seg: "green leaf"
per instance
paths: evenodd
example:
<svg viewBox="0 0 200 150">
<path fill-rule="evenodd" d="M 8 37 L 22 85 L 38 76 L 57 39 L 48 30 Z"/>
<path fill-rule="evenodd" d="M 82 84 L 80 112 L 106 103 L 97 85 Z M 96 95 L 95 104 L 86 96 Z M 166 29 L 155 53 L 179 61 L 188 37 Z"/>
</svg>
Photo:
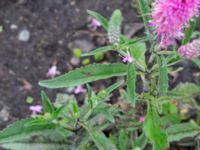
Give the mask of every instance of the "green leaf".
<svg viewBox="0 0 200 150">
<path fill-rule="evenodd" d="M 75 99 L 75 96 L 73 95 L 59 93 L 57 95 L 56 93 L 56 98 L 54 104 L 53 104 L 57 109 L 56 110 L 61 107 L 64 106 L 68 105 L 70 101 Z"/>
<path fill-rule="evenodd" d="M 130 50 L 131 56 L 135 59 L 136 67 L 144 71 L 145 71 L 147 67 L 146 66 L 145 58 L 146 46 L 144 42 L 139 42 L 135 43 L 129 46 Z"/>
<path fill-rule="evenodd" d="M 54 124 L 42 124 L 31 126 L 26 126 L 29 124 L 35 120 L 36 119 L 27 119 L 19 121 L 18 121 L 12 124 L 6 128 L 2 131 L 0 133 L 0 144 L 12 142 L 16 142 L 16 141 L 20 142 L 21 141 L 25 141 L 34 135 L 40 135 L 38 134 L 44 135 L 45 131 L 47 131 L 51 130 L 51 132 L 55 131 L 56 127 Z M 56 134 L 55 135 L 56 137 Z"/>
<path fill-rule="evenodd" d="M 135 105 L 136 99 L 136 72 L 135 65 L 133 63 L 129 63 L 128 65 L 127 76 L 127 83 L 129 98 L 132 105 Z"/>
<path fill-rule="evenodd" d="M 158 58 L 159 70 L 159 74 L 158 87 L 159 93 L 162 95 L 166 95 L 168 91 L 168 71 L 167 62 L 165 58 L 161 56 L 160 57 L 158 56 L 157 60 Z"/>
<path fill-rule="evenodd" d="M 141 59 L 143 62 L 145 59 L 146 46 L 144 42 L 138 42 L 133 44 L 130 46 L 131 51 L 130 49 L 130 51 L 134 58 L 139 61 Z"/>
<path fill-rule="evenodd" d="M 167 57 L 167 61 L 168 67 L 172 66 L 172 65 L 176 64 L 182 60 L 182 58 L 178 52 L 177 51 L 173 51 L 173 53 L 171 55 Z"/>
<path fill-rule="evenodd" d="M 77 102 L 75 101 L 77 100 L 73 100 L 71 103 L 71 108 L 73 115 L 76 119 L 80 117 L 80 114 Z"/>
<path fill-rule="evenodd" d="M 192 123 L 183 123 L 179 124 L 176 124 L 171 126 L 166 129 L 166 130 L 168 134 L 168 141 L 172 142 L 173 141 L 179 141 L 185 138 L 189 137 L 193 137 L 200 133 L 200 127 Z"/>
<path fill-rule="evenodd" d="M 41 98 L 43 106 L 45 112 L 52 113 L 54 110 L 54 108 L 50 100 L 44 91 L 42 91 L 41 94 Z"/>
<path fill-rule="evenodd" d="M 85 124 L 84 126 L 89 133 L 89 134 L 91 138 L 94 142 L 99 150 L 117 150 L 116 146 L 101 132 L 96 130 L 88 125 Z"/>
<path fill-rule="evenodd" d="M 200 95 L 200 86 L 197 85 L 193 83 L 189 83 L 187 82 L 185 83 L 181 83 L 175 88 L 170 92 L 169 93 L 169 94 L 174 96 L 178 96 L 182 99 L 183 97 L 183 99 L 187 99 L 188 97 L 188 99 L 193 98 L 199 95 Z"/>
<path fill-rule="evenodd" d="M 194 32 L 196 25 L 196 20 L 190 20 L 190 24 L 189 22 L 190 26 L 190 27 L 186 29 L 185 33 L 185 37 L 182 41 L 182 45 L 183 45 L 187 44 L 190 40 L 193 32 Z"/>
<path fill-rule="evenodd" d="M 129 96 L 126 90 L 122 89 L 119 90 L 120 94 L 120 97 L 122 100 L 129 101 Z"/>
<path fill-rule="evenodd" d="M 127 146 L 128 142 L 129 138 L 128 140 L 128 135 L 125 130 L 121 129 L 119 132 L 118 142 L 119 144 L 119 149 L 122 150 L 127 150 Z"/>
<path fill-rule="evenodd" d="M 119 42 L 121 33 L 121 32 L 122 16 L 121 11 L 117 9 L 117 10 L 114 11 L 111 17 L 109 22 L 108 33 L 108 38 L 110 42 L 110 43 L 115 44 Z"/>
<path fill-rule="evenodd" d="M 147 139 L 144 133 L 142 133 L 138 138 L 134 140 L 134 148 L 137 148 L 137 147 L 143 149 L 141 150 L 145 149 L 147 143 Z M 136 149 L 134 149 L 134 150 L 135 150 Z"/>
<path fill-rule="evenodd" d="M 140 43 L 139 44 L 141 43 L 146 44 L 144 42 L 148 41 L 150 39 L 146 36 L 137 38 L 129 39 L 125 37 L 124 42 L 124 43 L 120 45 L 125 46 L 129 46 L 133 45 L 136 46 L 134 44 Z"/>
<path fill-rule="evenodd" d="M 64 143 L 64 138 L 68 136 L 70 135 L 68 135 L 62 136 L 61 134 L 57 132 L 56 127 L 54 124 L 37 124 L 40 122 L 36 120 L 38 119 L 27 119 L 19 121 L 18 121 L 12 124 L 0 132 L 0 147 L 7 148 L 5 149 L 20 150 L 27 150 L 25 149 L 32 150 L 38 149 L 47 150 L 56 150 L 63 149 L 67 147 L 67 143 Z M 28 126 L 35 121 L 36 121 L 37 123 L 35 123 L 34 126 Z"/>
<path fill-rule="evenodd" d="M 147 138 L 148 138 L 153 145 L 153 150 L 163 150 L 167 148 L 168 146 L 167 135 L 165 131 L 161 128 L 161 125 L 160 118 L 155 108 L 150 101 L 148 104 L 148 109 L 143 126 L 143 129 Z"/>
<path fill-rule="evenodd" d="M 115 63 L 113 64 L 96 64 L 88 65 L 84 67 L 71 71 L 66 74 L 55 78 L 50 80 L 46 80 L 39 82 L 39 85 L 50 88 L 57 88 L 70 87 L 79 85 L 87 83 L 98 80 L 109 78 L 117 76 L 121 76 L 126 75 L 127 70 L 127 66 L 125 64 L 119 63 Z"/>
<path fill-rule="evenodd" d="M 120 87 L 124 82 L 125 81 L 121 80 L 111 85 L 107 88 L 105 90 L 107 94 L 109 94 L 115 90 L 116 89 Z"/>
<path fill-rule="evenodd" d="M 82 56 L 89 56 L 101 53 L 104 53 L 115 49 L 115 46 L 111 45 L 106 46 L 102 47 L 101 47 L 94 50 L 88 53 L 82 54 Z"/>
<path fill-rule="evenodd" d="M 63 106 L 65 105 L 61 106 L 55 110 L 52 114 L 52 117 L 56 119 L 60 114 L 63 110 L 65 107 Z"/>
<path fill-rule="evenodd" d="M 150 10 L 150 9 L 147 2 L 145 1 L 147 0 L 137 0 L 137 3 L 140 10 L 140 12 L 142 16 L 143 21 L 145 25 L 146 31 L 149 33 L 148 25 L 149 21 L 149 16 L 148 18 Z"/>
<path fill-rule="evenodd" d="M 162 113 L 166 115 L 167 114 L 176 114 L 178 111 L 176 105 L 170 102 L 165 102 L 167 103 L 162 104 L 161 109 L 162 107 Z"/>
<path fill-rule="evenodd" d="M 49 125 L 48 124 L 50 123 L 48 121 L 41 118 L 42 119 L 39 118 L 37 119 L 33 119 L 33 120 L 28 122 L 23 125 L 26 127 L 39 126 Z"/>
<path fill-rule="evenodd" d="M 113 84 L 107 88 L 102 90 L 96 95 L 94 93 L 89 96 L 88 102 L 91 109 L 87 109 L 87 113 L 85 113 L 84 118 L 84 120 L 87 120 L 90 116 L 93 113 L 91 112 L 95 112 L 99 114 L 100 113 L 108 120 L 113 123 L 115 122 L 113 115 L 113 108 L 115 107 L 107 108 L 106 107 L 106 106 L 102 108 L 102 105 L 101 105 L 103 101 L 107 100 L 107 98 L 111 92 L 112 92 L 124 83 L 124 81 L 122 80 L 120 81 L 119 81 Z M 98 110 L 97 108 L 98 106 Z"/>
<path fill-rule="evenodd" d="M 96 107 L 94 110 L 94 112 L 100 114 L 104 116 L 102 117 L 104 117 L 109 121 L 112 123 L 115 123 L 115 120 L 113 115 L 111 111 L 107 109 L 110 109 L 105 107 L 101 108 Z"/>
<path fill-rule="evenodd" d="M 18 142 L 14 143 L 7 143 L 0 145 L 4 148 L 11 150 L 67 150 L 67 146 L 66 144 L 54 143 L 29 143 Z"/>
<path fill-rule="evenodd" d="M 98 13 L 90 10 L 87 10 L 87 13 L 97 19 L 101 24 L 104 28 L 104 29 L 108 30 L 108 20 Z"/>
<path fill-rule="evenodd" d="M 196 64 L 199 69 L 200 69 L 200 59 L 198 58 L 193 58 L 192 60 L 194 64 Z"/>
</svg>

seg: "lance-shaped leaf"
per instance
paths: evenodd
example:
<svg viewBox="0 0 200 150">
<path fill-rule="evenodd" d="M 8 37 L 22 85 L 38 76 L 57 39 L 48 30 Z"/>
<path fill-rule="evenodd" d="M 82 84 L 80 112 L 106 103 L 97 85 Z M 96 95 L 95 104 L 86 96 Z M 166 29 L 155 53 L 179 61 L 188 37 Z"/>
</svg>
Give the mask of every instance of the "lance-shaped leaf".
<svg viewBox="0 0 200 150">
<path fill-rule="evenodd" d="M 166 130 L 168 134 L 168 141 L 172 142 L 173 141 L 180 141 L 182 139 L 190 137 L 193 137 L 200 133 L 200 128 L 199 126 L 192 123 L 183 123 L 181 124 L 176 124 L 171 126 L 166 129 Z"/>
<path fill-rule="evenodd" d="M 13 150 L 26 150 L 24 149 L 33 150 L 37 149 L 48 150 L 56 150 L 63 149 L 68 146 L 67 145 L 64 141 L 64 137 L 56 130 L 56 126 L 53 124 L 43 124 L 31 126 L 25 126 L 31 122 L 35 120 L 33 119 L 26 119 L 14 123 L 2 131 L 0 133 L 0 147 Z"/>
<path fill-rule="evenodd" d="M 33 121 L 33 119 L 24 119 L 26 120 L 22 120 L 14 123 L 6 128 L 2 131 L 0 133 L 0 143 L 11 142 L 16 141 L 14 140 L 19 140 L 20 138 L 24 138 L 31 136 L 28 134 L 30 134 L 40 131 L 44 129 L 53 129 L 56 127 L 54 126 L 45 124 L 43 125 L 32 127 L 29 126 L 25 127 L 25 123 L 26 124 Z"/>
<path fill-rule="evenodd" d="M 147 144 L 147 139 L 144 132 L 136 139 L 135 140 L 133 144 L 133 147 L 138 147 L 142 149 L 146 149 L 145 148 Z"/>
<path fill-rule="evenodd" d="M 119 132 L 118 142 L 119 144 L 119 149 L 122 150 L 127 150 L 128 140 L 129 139 L 128 134 L 125 130 L 121 129 Z"/>
<path fill-rule="evenodd" d="M 116 146 L 101 132 L 96 130 L 87 124 L 84 124 L 84 128 L 88 131 L 91 138 L 94 142 L 96 146 L 97 146 L 99 150 L 117 150 Z"/>
<path fill-rule="evenodd" d="M 146 50 L 146 46 L 144 42 L 140 42 L 140 41 L 136 43 L 134 43 L 131 45 L 129 45 L 130 51 L 130 52 L 132 56 L 135 60 L 136 67 L 137 67 L 142 70 L 145 71 L 147 67 L 146 68 L 145 56 Z"/>
<path fill-rule="evenodd" d="M 133 63 L 129 63 L 128 65 L 127 76 L 127 85 L 128 89 L 129 99 L 132 105 L 135 105 L 136 97 L 136 72 L 135 65 Z"/>
<path fill-rule="evenodd" d="M 148 104 L 148 108 L 147 115 L 146 115 L 143 128 L 146 136 L 150 141 L 153 145 L 153 150 L 163 150 L 167 148 L 168 146 L 167 135 L 165 131 L 161 128 L 161 123 L 160 118 L 156 110 L 154 105 L 150 102 Z"/>
<path fill-rule="evenodd" d="M 193 98 L 199 95 L 200 95 L 200 86 L 195 84 L 186 82 L 187 83 L 181 83 L 177 86 L 171 91 L 169 93 L 170 95 L 180 97 L 182 99 L 186 99 L 186 98 L 188 99 Z"/>
<path fill-rule="evenodd" d="M 52 113 L 53 113 L 54 109 L 53 105 L 48 97 L 44 91 L 42 91 L 41 94 L 41 98 L 43 106 L 45 112 Z"/>
<path fill-rule="evenodd" d="M 165 95 L 166 95 L 166 94 L 168 91 L 168 71 L 167 62 L 165 58 L 161 56 L 158 56 L 157 58 L 159 66 L 159 74 L 158 89 L 160 94 Z"/>
<path fill-rule="evenodd" d="M 144 22 L 147 33 L 149 33 L 148 25 L 149 21 L 149 16 L 148 18 L 150 10 L 150 9 L 146 0 L 138 0 L 136 1 L 140 10 L 140 11 L 143 21 Z"/>
<path fill-rule="evenodd" d="M 67 148 L 67 145 L 66 144 L 54 143 L 29 143 L 23 142 L 19 143 L 21 142 L 17 142 L 15 143 L 8 143 L 2 144 L 2 147 L 10 150 L 67 150 L 66 146 Z"/>
<path fill-rule="evenodd" d="M 55 78 L 50 80 L 46 80 L 39 82 L 40 85 L 45 87 L 52 88 L 57 88 L 70 87 L 79 85 L 87 83 L 98 80 L 109 78 L 113 77 L 126 75 L 127 70 L 127 66 L 125 64 L 119 63 L 115 63 L 113 64 L 94 64 L 83 67 L 80 68 L 69 72 L 66 74 Z"/>
</svg>

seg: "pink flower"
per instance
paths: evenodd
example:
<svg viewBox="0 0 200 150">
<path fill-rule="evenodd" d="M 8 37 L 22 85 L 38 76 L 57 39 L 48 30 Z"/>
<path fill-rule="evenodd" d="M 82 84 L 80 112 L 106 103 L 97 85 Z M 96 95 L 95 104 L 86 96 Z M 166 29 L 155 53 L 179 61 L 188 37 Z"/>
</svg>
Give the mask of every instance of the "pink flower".
<svg viewBox="0 0 200 150">
<path fill-rule="evenodd" d="M 51 77 L 52 78 L 56 76 L 56 75 L 60 75 L 60 71 L 57 70 L 57 66 L 54 65 L 50 68 L 49 69 L 46 75 L 47 77 Z"/>
<path fill-rule="evenodd" d="M 145 117 L 140 117 L 139 120 L 140 123 L 143 123 L 145 119 Z"/>
<path fill-rule="evenodd" d="M 196 40 L 195 40 L 190 43 L 187 44 L 182 46 L 178 49 L 178 51 L 181 56 L 186 58 L 187 59 L 192 59 L 192 58 L 200 56 L 200 39 Z"/>
<path fill-rule="evenodd" d="M 130 54 L 126 54 L 128 55 L 124 56 L 122 61 L 125 63 L 130 63 L 134 60 L 133 59 Z"/>
<path fill-rule="evenodd" d="M 34 115 L 38 113 L 41 113 L 42 111 L 42 106 L 40 105 L 33 105 L 35 106 L 30 106 L 29 108 L 31 112 L 32 110 L 32 115 Z"/>
<path fill-rule="evenodd" d="M 86 91 L 86 89 L 81 85 L 79 86 L 77 86 L 74 91 L 75 94 L 85 93 Z"/>
<path fill-rule="evenodd" d="M 155 0 L 154 6 L 153 7 L 152 20 L 150 24 L 154 26 L 155 26 L 155 33 L 157 36 L 159 40 L 160 38 L 161 43 L 160 43 L 162 47 L 166 47 L 172 44 L 175 40 L 175 39 L 179 39 L 183 37 L 184 35 L 183 31 L 185 27 L 188 27 L 188 23 L 190 19 L 191 19 L 196 15 L 198 15 L 198 9 L 200 5 L 200 0 Z"/>
<path fill-rule="evenodd" d="M 97 21 L 94 17 L 93 19 L 92 17 L 91 22 L 89 26 L 91 29 L 95 30 L 102 25 L 101 24 L 98 20 Z"/>
</svg>

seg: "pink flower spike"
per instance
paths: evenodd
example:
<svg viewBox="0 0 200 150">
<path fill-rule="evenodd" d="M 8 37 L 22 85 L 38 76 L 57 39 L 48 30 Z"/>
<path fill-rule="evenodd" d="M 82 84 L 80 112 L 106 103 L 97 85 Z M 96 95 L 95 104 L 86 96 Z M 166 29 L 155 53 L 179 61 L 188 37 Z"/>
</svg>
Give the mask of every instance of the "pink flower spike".
<svg viewBox="0 0 200 150">
<path fill-rule="evenodd" d="M 30 105 L 29 110 L 32 111 L 32 115 L 34 115 L 38 113 L 41 113 L 42 111 L 42 106 L 40 105 L 33 105 L 35 106 L 31 106 Z"/>
<path fill-rule="evenodd" d="M 95 30 L 102 25 L 101 24 L 98 20 L 97 20 L 94 18 L 93 17 L 89 26 L 91 29 Z"/>
<path fill-rule="evenodd" d="M 174 43 L 176 39 L 180 39 L 184 37 L 184 29 L 189 26 L 189 22 L 195 15 L 199 15 L 200 0 L 155 0 L 153 7 L 152 18 L 151 23 L 155 28 L 154 32 L 160 41 L 160 45 L 163 47 L 166 47 Z"/>
<path fill-rule="evenodd" d="M 134 60 L 133 59 L 129 53 L 127 56 L 126 54 L 125 58 L 124 56 L 122 61 L 125 63 L 130 63 Z"/>
<path fill-rule="evenodd" d="M 143 123 L 145 121 L 145 117 L 140 117 L 139 120 L 140 123 Z"/>
<path fill-rule="evenodd" d="M 60 75 L 60 71 L 57 70 L 57 66 L 54 65 L 50 68 L 49 69 L 46 75 L 47 77 L 51 77 L 52 78 L 56 76 L 56 75 Z"/>
<path fill-rule="evenodd" d="M 179 54 L 183 57 L 187 59 L 190 59 L 200 56 L 200 39 L 199 39 L 192 41 L 192 42 L 182 46 L 178 49 Z"/>
<path fill-rule="evenodd" d="M 74 91 L 75 94 L 78 94 L 85 93 L 86 91 L 85 87 L 84 89 L 82 85 L 78 86 L 77 86 Z"/>
</svg>

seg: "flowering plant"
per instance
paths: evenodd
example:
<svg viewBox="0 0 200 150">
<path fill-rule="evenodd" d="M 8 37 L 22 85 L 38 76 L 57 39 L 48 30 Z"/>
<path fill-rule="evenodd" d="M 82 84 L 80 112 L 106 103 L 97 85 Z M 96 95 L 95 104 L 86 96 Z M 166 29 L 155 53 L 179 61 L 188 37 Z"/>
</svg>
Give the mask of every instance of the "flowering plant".
<svg viewBox="0 0 200 150">
<path fill-rule="evenodd" d="M 66 95 L 57 99 L 53 104 L 45 93 L 41 91 L 41 97 L 44 114 L 35 114 L 41 113 L 42 109 L 40 106 L 31 107 L 33 114 L 31 118 L 16 122 L 1 132 L 0 137 L 0 146 L 10 149 L 22 149 L 65 150 L 69 149 L 86 150 L 92 150 L 96 149 L 103 150 L 125 150 L 129 149 L 136 150 L 140 150 L 151 147 L 154 150 L 165 150 L 176 142 L 188 138 L 193 139 L 192 144 L 199 143 L 199 136 L 200 130 L 199 123 L 200 113 L 197 113 L 197 120 L 191 118 L 187 116 L 188 109 L 192 106 L 197 112 L 200 108 L 195 99 L 200 94 L 200 86 L 190 83 L 182 83 L 174 88 L 169 90 L 169 74 L 180 70 L 172 66 L 187 59 L 188 59 L 200 64 L 197 58 L 200 54 L 200 44 L 199 39 L 192 40 L 197 18 L 200 0 L 155 0 L 152 5 L 151 2 L 146 0 L 138 0 L 137 5 L 140 11 L 145 27 L 145 34 L 140 37 L 135 37 L 130 39 L 121 33 L 122 15 L 120 10 L 115 10 L 108 20 L 96 12 L 92 11 L 87 11 L 93 18 L 93 24 L 103 27 L 107 32 L 109 43 L 107 46 L 98 48 L 88 53 L 83 54 L 83 57 L 90 56 L 101 53 L 112 51 L 123 57 L 120 63 L 104 64 L 92 64 L 76 69 L 56 78 L 39 82 L 39 85 L 48 88 L 64 88 L 76 86 L 75 94 L 85 94 L 85 99 L 84 104 L 79 105 L 74 96 Z M 97 92 L 93 91 L 90 83 L 99 80 L 105 79 L 115 77 L 115 83 Z M 142 93 L 137 93 L 137 88 L 136 84 L 139 79 L 142 83 L 143 89 Z M 112 92 L 118 89 L 119 98 L 112 96 Z M 55 72 L 55 66 L 49 71 L 48 76 L 54 77 L 51 72 Z M 192 143 L 186 141 L 185 144 Z"/>
</svg>

